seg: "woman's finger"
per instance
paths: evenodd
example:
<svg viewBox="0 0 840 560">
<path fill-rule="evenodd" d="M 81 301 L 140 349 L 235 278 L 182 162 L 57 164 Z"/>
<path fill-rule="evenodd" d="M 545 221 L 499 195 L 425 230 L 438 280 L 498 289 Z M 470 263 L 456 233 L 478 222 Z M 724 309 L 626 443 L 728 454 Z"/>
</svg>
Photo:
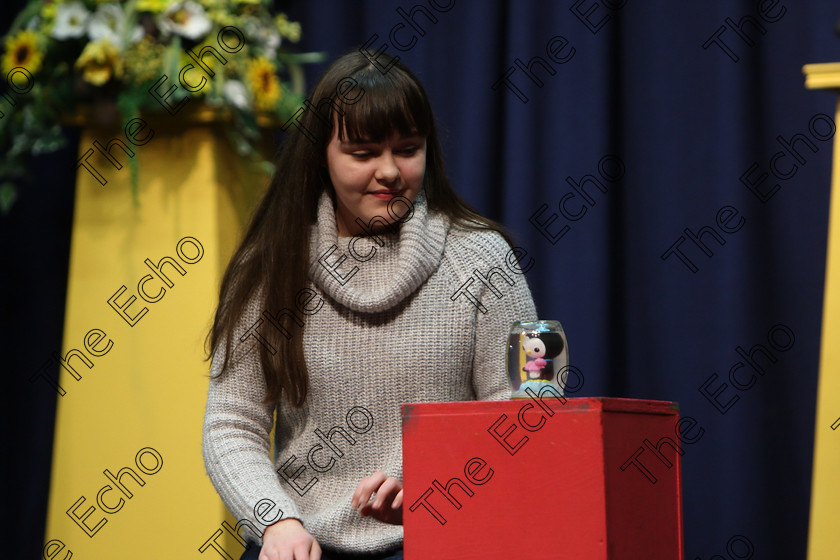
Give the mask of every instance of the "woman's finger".
<svg viewBox="0 0 840 560">
<path fill-rule="evenodd" d="M 368 502 L 371 496 L 387 477 L 383 471 L 377 471 L 372 475 L 361 480 L 354 493 L 351 502 L 351 507 L 358 508 Z"/>
<path fill-rule="evenodd" d="M 314 541 L 310 550 L 308 560 L 320 560 L 322 552 L 320 547 L 317 541 Z"/>
<path fill-rule="evenodd" d="M 394 509 L 398 509 L 402 507 L 404 493 L 402 488 L 401 488 L 394 499 L 392 503 L 392 508 Z"/>
<path fill-rule="evenodd" d="M 382 509 L 385 504 L 391 501 L 400 489 L 400 485 L 396 478 L 390 477 L 384 481 L 376 491 L 376 498 L 373 504 L 373 509 Z"/>
</svg>

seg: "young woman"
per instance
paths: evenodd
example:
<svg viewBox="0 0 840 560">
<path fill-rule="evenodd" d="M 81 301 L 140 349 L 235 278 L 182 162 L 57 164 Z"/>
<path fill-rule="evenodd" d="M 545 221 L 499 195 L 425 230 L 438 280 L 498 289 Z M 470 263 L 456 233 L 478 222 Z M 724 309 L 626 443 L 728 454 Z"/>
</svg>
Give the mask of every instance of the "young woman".
<svg viewBox="0 0 840 560">
<path fill-rule="evenodd" d="M 512 322 L 537 320 L 533 300 L 510 240 L 500 225 L 479 215 L 456 195 L 446 178 L 430 105 L 420 82 L 405 66 L 382 54 L 373 61 L 355 51 L 338 59 L 325 71 L 278 156 L 277 171 L 225 273 L 210 339 L 212 362 L 203 441 L 205 463 L 210 478 L 247 539 L 259 542 L 241 557 L 263 560 L 371 559 L 402 558 L 403 501 L 400 404 L 415 402 L 506 399 L 511 393 L 505 366 L 507 333 Z"/>
</svg>

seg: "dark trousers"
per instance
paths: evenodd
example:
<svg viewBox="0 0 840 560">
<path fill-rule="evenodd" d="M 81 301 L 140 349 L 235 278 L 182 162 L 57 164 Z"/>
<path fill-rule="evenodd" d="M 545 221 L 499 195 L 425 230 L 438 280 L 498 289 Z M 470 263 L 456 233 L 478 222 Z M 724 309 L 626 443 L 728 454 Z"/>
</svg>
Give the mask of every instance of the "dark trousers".
<svg viewBox="0 0 840 560">
<path fill-rule="evenodd" d="M 402 548 L 382 553 L 360 554 L 352 554 L 335 551 L 322 547 L 322 551 L 321 560 L 403 560 L 403 552 Z M 258 560 L 261 547 L 254 543 L 249 543 L 249 546 L 239 560 Z"/>
</svg>

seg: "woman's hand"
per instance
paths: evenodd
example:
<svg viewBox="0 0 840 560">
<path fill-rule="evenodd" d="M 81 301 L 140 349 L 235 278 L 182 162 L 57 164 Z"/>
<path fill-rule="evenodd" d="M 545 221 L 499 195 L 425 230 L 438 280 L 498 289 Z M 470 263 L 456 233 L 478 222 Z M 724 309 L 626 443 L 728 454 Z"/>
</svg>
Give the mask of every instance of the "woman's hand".
<svg viewBox="0 0 840 560">
<path fill-rule="evenodd" d="M 266 528 L 263 534 L 263 544 L 259 556 L 259 560 L 321 560 L 321 548 L 313 536 L 305 529 L 300 521 L 292 517 L 273 524 Z"/>
<path fill-rule="evenodd" d="M 382 522 L 397 525 L 402 525 L 402 513 L 403 491 L 401 481 L 393 477 L 389 477 L 380 470 L 372 475 L 363 479 L 358 486 L 351 501 L 351 507 L 358 509 L 361 515 L 370 516 Z M 375 493 L 373 503 L 368 502 Z"/>
</svg>

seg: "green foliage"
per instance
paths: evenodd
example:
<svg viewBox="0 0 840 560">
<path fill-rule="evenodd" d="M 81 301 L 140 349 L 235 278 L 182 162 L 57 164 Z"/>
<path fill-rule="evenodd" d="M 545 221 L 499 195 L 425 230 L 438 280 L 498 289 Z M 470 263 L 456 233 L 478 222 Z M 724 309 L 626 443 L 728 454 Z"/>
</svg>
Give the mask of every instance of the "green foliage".
<svg viewBox="0 0 840 560">
<path fill-rule="evenodd" d="M 163 76 L 167 78 L 158 90 L 163 96 L 173 85 L 178 88 L 168 100 L 171 105 L 188 96 L 192 108 L 202 103 L 233 116 L 233 126 L 225 127 L 234 153 L 264 170 L 272 165 L 262 160 L 255 146 L 260 137 L 257 116 L 262 113 L 284 122 L 298 109 L 304 95 L 302 64 L 323 61 L 323 53 L 294 53 L 287 50 L 286 43 L 298 41 L 301 32 L 299 23 L 289 22 L 284 14 L 270 14 L 267 0 L 199 0 L 192 2 L 165 0 L 82 1 L 78 2 L 33 0 L 18 14 L 2 44 L 2 75 L 6 77 L 13 68 L 23 68 L 30 78 L 26 81 L 22 72 L 6 91 L 15 103 L 0 105 L 0 154 L 0 212 L 7 213 L 17 197 L 20 182 L 27 177 L 29 156 L 53 152 L 67 144 L 60 123 L 77 116 L 86 108 L 100 109 L 115 102 L 119 115 L 112 126 L 144 115 L 167 114 L 149 91 Z M 187 51 L 198 52 L 205 47 L 212 47 L 227 58 L 227 64 L 215 63 L 205 86 L 198 92 L 188 92 L 178 81 L 184 67 L 192 62 Z M 220 28 L 233 26 L 245 38 L 243 48 L 231 54 L 216 42 Z M 139 206 L 137 158 L 128 159 L 134 204 Z M 206 73 L 195 67 L 188 71 L 193 84 Z"/>
</svg>

